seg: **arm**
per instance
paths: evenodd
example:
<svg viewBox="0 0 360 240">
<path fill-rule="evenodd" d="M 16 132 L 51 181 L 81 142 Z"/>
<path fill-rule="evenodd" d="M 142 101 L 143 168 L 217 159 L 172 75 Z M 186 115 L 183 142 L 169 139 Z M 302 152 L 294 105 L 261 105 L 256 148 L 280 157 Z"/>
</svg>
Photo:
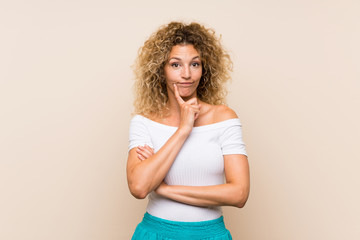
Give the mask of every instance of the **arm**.
<svg viewBox="0 0 360 240">
<path fill-rule="evenodd" d="M 185 102 L 180 96 L 175 85 L 174 87 L 175 91 L 176 100 L 180 108 L 180 122 L 179 127 L 176 132 L 172 135 L 159 151 L 154 154 L 150 154 L 145 148 L 141 149 L 141 147 L 130 149 L 127 162 L 127 178 L 130 191 L 135 198 L 145 198 L 149 192 L 153 191 L 154 189 L 158 187 L 165 177 L 177 155 L 191 131 L 198 114 L 200 110 L 200 106 L 197 102 L 196 97 Z M 142 150 L 147 154 L 144 154 L 146 161 L 143 161 L 139 156 L 139 150 Z"/>
<path fill-rule="evenodd" d="M 250 183 L 249 176 L 249 167 L 247 158 L 245 155 L 237 154 L 232 155 L 225 155 L 224 158 L 226 183 L 225 184 L 209 186 L 185 186 L 167 185 L 163 182 L 155 191 L 160 195 L 167 198 L 184 203 L 197 206 L 222 206 L 226 205 L 228 206 L 243 207 L 248 199 Z"/>
<path fill-rule="evenodd" d="M 146 197 L 148 193 L 155 189 L 163 180 L 186 139 L 188 134 L 180 129 L 178 129 L 169 139 L 159 151 L 155 154 L 151 156 L 144 161 L 138 156 L 138 151 L 141 150 L 141 147 L 131 149 L 128 156 L 127 167 L 127 178 L 130 191 L 132 195 L 138 198 L 142 199 Z"/>
</svg>

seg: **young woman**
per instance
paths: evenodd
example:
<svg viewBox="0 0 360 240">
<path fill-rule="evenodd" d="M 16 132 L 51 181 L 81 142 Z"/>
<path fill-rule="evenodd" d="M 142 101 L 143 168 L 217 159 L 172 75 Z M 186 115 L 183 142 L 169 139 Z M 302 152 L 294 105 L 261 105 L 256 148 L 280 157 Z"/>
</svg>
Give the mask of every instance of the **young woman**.
<svg viewBox="0 0 360 240">
<path fill-rule="evenodd" d="M 134 197 L 142 199 L 148 196 L 149 201 L 143 220 L 137 227 L 132 239 L 192 239 L 214 239 L 221 240 L 232 239 L 229 231 L 225 228 L 221 210 L 221 205 L 243 207 L 248 199 L 249 191 L 249 167 L 241 130 L 241 124 L 235 112 L 224 104 L 225 91 L 224 84 L 229 78 L 232 62 L 212 30 L 196 23 L 187 24 L 176 22 L 172 22 L 162 27 L 149 38 L 140 50 L 135 69 L 136 77 L 135 89 L 136 91 L 135 108 L 136 115 L 131 119 L 129 139 L 129 152 L 127 166 L 127 178 L 130 191 Z"/>
</svg>

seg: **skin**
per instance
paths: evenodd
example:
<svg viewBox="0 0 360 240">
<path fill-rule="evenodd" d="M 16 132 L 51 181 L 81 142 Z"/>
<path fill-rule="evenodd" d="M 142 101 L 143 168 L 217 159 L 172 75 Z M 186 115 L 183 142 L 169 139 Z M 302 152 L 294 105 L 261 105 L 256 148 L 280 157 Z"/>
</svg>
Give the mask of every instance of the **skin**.
<svg viewBox="0 0 360 240">
<path fill-rule="evenodd" d="M 168 62 L 165 66 L 164 70 L 165 72 L 165 77 L 168 91 L 171 95 L 175 94 L 174 84 L 176 84 L 178 92 L 182 99 L 179 99 L 181 102 L 190 100 L 192 98 L 196 98 L 196 90 L 199 84 L 202 73 L 202 66 L 199 53 L 197 51 L 192 45 L 177 45 L 172 48 Z"/>
<path fill-rule="evenodd" d="M 211 124 L 238 117 L 234 111 L 227 107 L 222 105 L 211 105 L 197 99 L 196 90 L 200 80 L 202 72 L 202 68 L 200 55 L 192 45 L 177 45 L 172 48 L 169 59 L 164 68 L 165 75 L 169 99 L 168 106 L 169 111 L 165 118 L 158 118 L 154 116 L 152 120 L 164 124 L 178 127 L 176 131 L 168 140 L 159 151 L 155 152 L 148 146 L 140 146 L 129 151 L 127 166 L 127 175 L 130 192 L 137 198 L 145 198 L 152 190 L 164 197 L 180 202 L 196 206 L 227 206 L 243 207 L 248 199 L 249 193 L 250 182 L 248 161 L 246 156 L 240 154 L 224 155 L 225 184 L 209 186 L 186 186 L 168 185 L 162 181 L 169 170 L 177 155 L 190 133 L 193 127 Z"/>
</svg>

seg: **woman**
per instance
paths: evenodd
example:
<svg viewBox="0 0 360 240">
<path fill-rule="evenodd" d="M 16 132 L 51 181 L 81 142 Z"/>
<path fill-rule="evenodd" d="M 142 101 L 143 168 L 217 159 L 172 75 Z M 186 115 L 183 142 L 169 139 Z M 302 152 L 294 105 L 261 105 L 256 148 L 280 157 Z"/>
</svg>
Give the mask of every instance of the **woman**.
<svg viewBox="0 0 360 240">
<path fill-rule="evenodd" d="M 223 104 L 225 93 L 224 84 L 229 78 L 232 63 L 213 31 L 195 23 L 187 24 L 172 22 L 162 27 L 149 38 L 140 50 L 135 69 L 136 77 L 135 87 L 136 91 L 135 108 L 136 114 L 130 123 L 129 152 L 127 166 L 127 176 L 130 192 L 137 198 L 142 199 L 148 196 L 149 201 L 143 221 L 138 225 L 132 239 L 216 239 L 220 240 L 231 239 L 229 231 L 225 228 L 220 207 L 225 205 L 242 208 L 246 202 L 249 194 L 249 168 L 241 131 L 241 124 L 235 112 Z"/>
</svg>

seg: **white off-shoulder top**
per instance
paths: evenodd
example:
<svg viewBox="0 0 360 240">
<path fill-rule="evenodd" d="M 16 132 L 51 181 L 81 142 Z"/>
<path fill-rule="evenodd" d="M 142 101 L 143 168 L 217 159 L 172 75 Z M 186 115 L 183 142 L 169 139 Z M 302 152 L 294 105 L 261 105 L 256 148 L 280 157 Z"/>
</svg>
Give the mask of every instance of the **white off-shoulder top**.
<svg viewBox="0 0 360 240">
<path fill-rule="evenodd" d="M 239 118 L 235 118 L 211 124 L 197 127 L 193 127 L 192 131 L 185 142 L 177 156 L 173 164 L 165 178 L 165 182 L 170 185 L 204 186 L 224 184 L 224 160 L 223 155 L 236 154 L 241 154 L 246 155 L 245 145 L 242 138 L 241 124 Z M 160 196 L 152 191 L 148 196 L 149 200 L 146 211 L 151 215 L 168 220 L 192 222 L 216 219 L 222 215 L 221 207 L 201 207 L 180 203 Z M 136 115 L 131 119 L 129 134 L 129 150 L 135 147 L 147 144 L 157 152 L 174 133 L 178 129 L 176 127 L 165 125 L 151 120 L 140 115 Z"/>
</svg>

